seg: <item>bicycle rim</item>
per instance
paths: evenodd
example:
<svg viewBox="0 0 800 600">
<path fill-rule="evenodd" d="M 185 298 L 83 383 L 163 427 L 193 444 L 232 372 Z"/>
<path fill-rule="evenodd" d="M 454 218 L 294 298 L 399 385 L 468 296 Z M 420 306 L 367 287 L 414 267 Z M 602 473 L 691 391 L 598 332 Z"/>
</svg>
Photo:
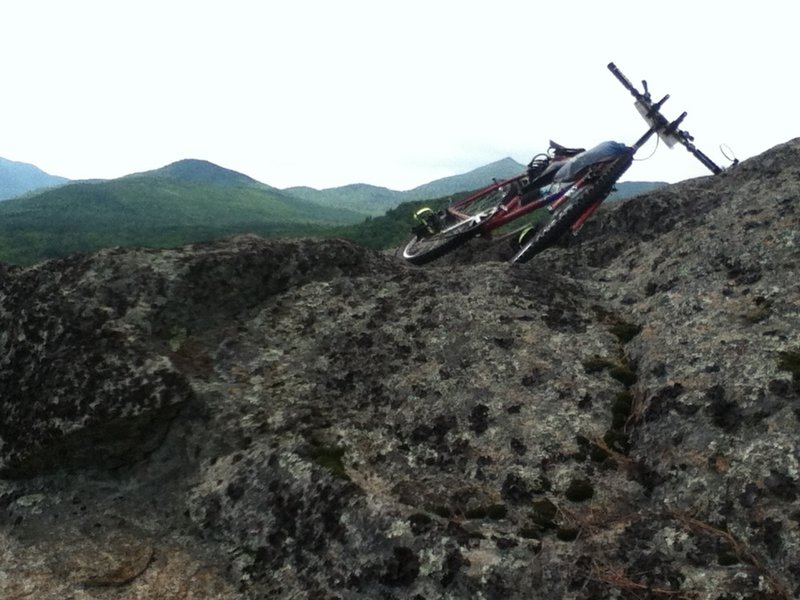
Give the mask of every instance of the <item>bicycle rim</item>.
<svg viewBox="0 0 800 600">
<path fill-rule="evenodd" d="M 428 236 L 416 236 L 407 243 L 403 250 L 403 258 L 412 264 L 421 265 L 436 259 L 462 245 L 477 234 L 481 226 L 494 215 L 498 207 L 513 189 L 521 176 L 491 186 L 465 199 L 455 203 L 445 210 L 446 227 L 441 231 Z"/>
<path fill-rule="evenodd" d="M 421 265 L 432 261 L 455 249 L 466 242 L 477 233 L 480 221 L 473 219 L 465 219 L 446 229 L 428 236 L 416 236 L 407 243 L 403 250 L 403 258 L 412 264 Z"/>
</svg>

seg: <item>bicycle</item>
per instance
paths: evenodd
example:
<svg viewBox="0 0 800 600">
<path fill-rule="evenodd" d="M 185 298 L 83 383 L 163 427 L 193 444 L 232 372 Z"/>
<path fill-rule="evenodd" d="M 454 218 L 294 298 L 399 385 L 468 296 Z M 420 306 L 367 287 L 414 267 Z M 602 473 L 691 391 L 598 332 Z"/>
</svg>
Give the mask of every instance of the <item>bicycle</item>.
<svg viewBox="0 0 800 600">
<path fill-rule="evenodd" d="M 565 147 L 551 141 L 547 153 L 534 156 L 523 173 L 507 180 L 497 181 L 439 211 L 424 208 L 413 214 L 417 224 L 412 228 L 413 236 L 403 249 L 403 258 L 414 265 L 426 264 L 458 248 L 476 236 L 491 237 L 493 232 L 512 222 L 541 210 L 538 224 L 522 229 L 512 263 L 523 263 L 553 244 L 570 229 L 575 236 L 613 190 L 616 183 L 631 166 L 636 153 L 655 133 L 670 149 L 679 143 L 715 175 L 723 170 L 693 144 L 694 138 L 686 131 L 679 128 L 688 113 L 684 112 L 672 122 L 662 114 L 661 109 L 670 94 L 653 103 L 646 81 L 642 81 L 643 92 L 639 91 L 612 62 L 607 67 L 635 99 L 635 106 L 648 125 L 648 130 L 631 146 L 612 141 L 604 142 L 591 149 Z"/>
</svg>

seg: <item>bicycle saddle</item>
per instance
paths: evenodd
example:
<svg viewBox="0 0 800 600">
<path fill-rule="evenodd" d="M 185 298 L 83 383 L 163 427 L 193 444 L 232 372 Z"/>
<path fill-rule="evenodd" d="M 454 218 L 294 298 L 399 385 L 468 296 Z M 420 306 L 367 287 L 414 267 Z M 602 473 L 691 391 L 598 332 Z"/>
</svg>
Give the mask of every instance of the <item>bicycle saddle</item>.
<svg viewBox="0 0 800 600">
<path fill-rule="evenodd" d="M 581 153 L 585 151 L 585 148 L 569 148 L 561 145 L 557 143 L 550 139 L 550 148 L 554 150 L 555 157 L 571 157 Z"/>
</svg>

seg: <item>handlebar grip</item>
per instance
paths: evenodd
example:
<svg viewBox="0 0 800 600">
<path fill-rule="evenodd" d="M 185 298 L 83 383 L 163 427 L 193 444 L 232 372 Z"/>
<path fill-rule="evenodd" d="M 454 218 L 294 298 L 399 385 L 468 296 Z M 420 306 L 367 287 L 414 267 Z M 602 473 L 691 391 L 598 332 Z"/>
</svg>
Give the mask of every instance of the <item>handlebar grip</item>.
<svg viewBox="0 0 800 600">
<path fill-rule="evenodd" d="M 607 66 L 612 73 L 633 96 L 638 100 L 642 100 L 642 95 L 616 66 L 612 61 Z"/>
<path fill-rule="evenodd" d="M 719 174 L 724 170 L 717 165 L 706 155 L 689 142 L 687 141 L 682 144 L 687 148 L 687 150 L 691 153 L 707 168 L 715 175 Z"/>
</svg>

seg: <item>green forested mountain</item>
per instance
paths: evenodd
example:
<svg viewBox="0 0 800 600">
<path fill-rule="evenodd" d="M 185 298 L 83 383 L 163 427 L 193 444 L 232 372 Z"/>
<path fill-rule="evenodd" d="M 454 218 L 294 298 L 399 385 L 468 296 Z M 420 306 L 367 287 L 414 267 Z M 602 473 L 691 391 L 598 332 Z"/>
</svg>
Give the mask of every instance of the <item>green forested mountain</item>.
<svg viewBox="0 0 800 600">
<path fill-rule="evenodd" d="M 382 187 L 365 184 L 352 184 L 345 186 L 320 190 L 309 187 L 293 187 L 282 190 L 286 193 L 296 197 L 325 206 L 342 208 L 356 211 L 361 213 L 365 216 L 377 216 L 405 201 L 405 193 Z"/>
<path fill-rule="evenodd" d="M 358 224 L 339 226 L 331 228 L 324 228 L 313 234 L 317 236 L 345 238 L 364 246 L 378 250 L 395 248 L 411 237 L 411 228 L 414 222 L 413 214 L 422 207 L 429 207 L 437 210 L 468 194 L 469 192 L 462 193 L 431 200 L 419 200 L 404 202 L 377 217 L 369 217 Z"/>
<path fill-rule="evenodd" d="M 0 261 L 24 264 L 74 251 L 91 251 L 102 247 L 118 245 L 143 245 L 166 246 L 246 232 L 270 236 L 292 234 L 314 226 L 353 223 L 363 219 L 363 215 L 342 209 L 320 206 L 284 193 L 242 175 L 202 161 L 182 161 L 159 170 L 132 175 L 110 181 L 73 183 L 34 195 L 0 202 Z"/>
<path fill-rule="evenodd" d="M 442 197 L 471 190 L 476 190 L 491 184 L 493 179 L 507 179 L 523 173 L 526 167 L 509 157 L 502 159 L 463 174 L 442 178 L 406 191 L 398 191 L 366 184 L 356 184 L 320 190 L 309 187 L 293 187 L 282 190 L 296 197 L 327 206 L 350 209 L 373 217 L 383 215 L 386 211 L 406 202 Z M 623 199 L 665 185 L 661 182 L 624 182 L 619 184 L 610 199 Z"/>
<path fill-rule="evenodd" d="M 165 166 L 161 168 L 141 173 L 134 173 L 127 178 L 146 177 L 173 179 L 197 183 L 206 183 L 227 186 L 243 186 L 258 185 L 269 187 L 242 173 L 221 167 L 206 160 L 194 159 L 184 159 Z"/>
<path fill-rule="evenodd" d="M 508 157 L 472 170 L 466 173 L 439 179 L 404 192 L 403 201 L 419 200 L 429 198 L 435 198 L 468 190 L 476 190 L 491 184 L 493 179 L 507 179 L 519 175 L 525 171 L 525 166 Z"/>
<path fill-rule="evenodd" d="M 66 178 L 49 175 L 34 165 L 8 160 L 0 157 L 0 200 L 4 200 L 22 195 L 35 190 L 61 185 L 67 182 Z"/>
<path fill-rule="evenodd" d="M 366 184 L 355 184 L 321 190 L 308 187 L 300 187 L 286 188 L 285 192 L 304 199 L 328 206 L 335 206 L 355 210 L 371 216 L 378 216 L 404 202 L 442 197 L 447 195 L 481 188 L 490 184 L 494 178 L 505 179 L 522 173 L 526 168 L 509 157 L 462 174 L 442 178 L 406 191 L 398 191 Z"/>
<path fill-rule="evenodd" d="M 170 246 L 242 233 L 254 233 L 268 237 L 310 235 L 343 236 L 375 248 L 389 247 L 408 235 L 413 210 L 423 204 L 443 204 L 468 191 L 484 187 L 494 178 L 503 179 L 521 173 L 525 167 L 507 158 L 465 174 L 441 179 L 404 192 L 363 184 L 357 184 L 319 191 L 309 188 L 276 189 L 237 172 L 200 160 L 182 160 L 159 169 L 107 181 L 77 182 L 0 202 L 0 262 L 26 264 L 76 251 L 90 251 L 116 245 Z M 643 183 L 618 183 L 617 197 L 626 197 L 661 184 Z"/>
</svg>

